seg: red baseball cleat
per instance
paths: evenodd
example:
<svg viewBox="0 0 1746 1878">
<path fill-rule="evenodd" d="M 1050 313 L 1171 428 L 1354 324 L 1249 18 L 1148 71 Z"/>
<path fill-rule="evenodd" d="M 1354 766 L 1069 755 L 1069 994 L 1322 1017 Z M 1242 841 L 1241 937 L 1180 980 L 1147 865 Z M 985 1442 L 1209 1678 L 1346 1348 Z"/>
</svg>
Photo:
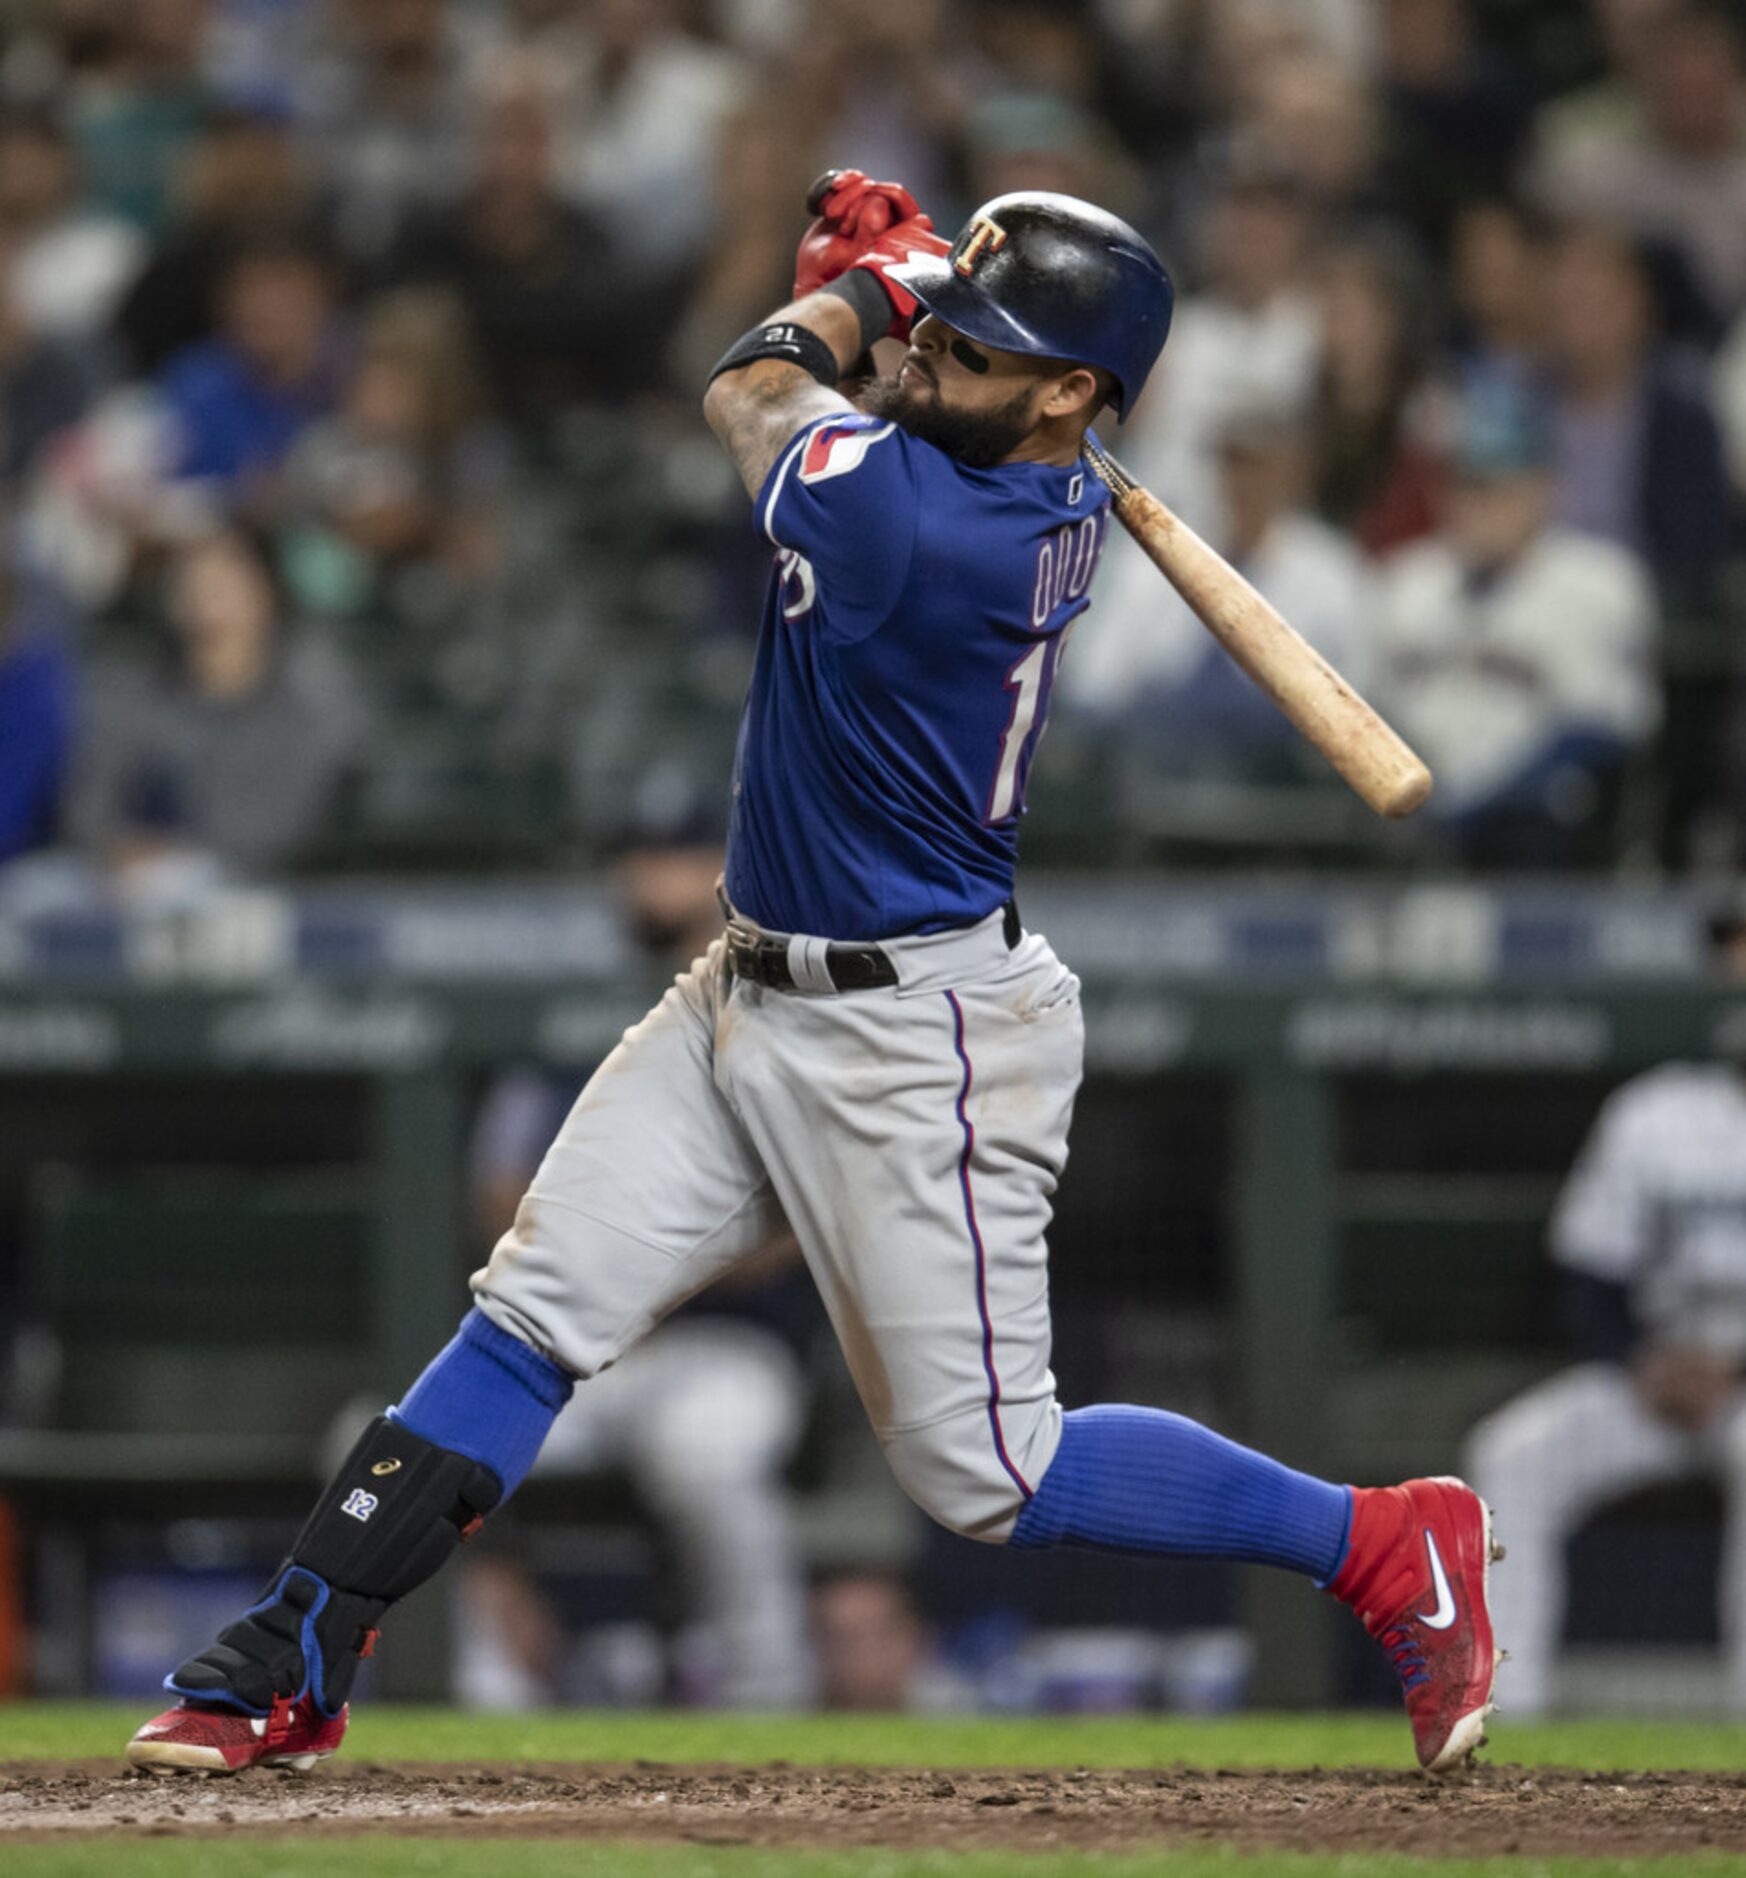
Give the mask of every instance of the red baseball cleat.
<svg viewBox="0 0 1746 1878">
<path fill-rule="evenodd" d="M 1484 1741 L 1498 1659 L 1487 1601 L 1488 1565 L 1504 1555 L 1492 1538 L 1490 1511 L 1476 1493 L 1459 1479 L 1441 1476 L 1378 1489 L 1357 1489 L 1348 1557 L 1328 1589 L 1356 1612 L 1399 1672 L 1420 1762 L 1429 1772 L 1445 1772 L 1463 1763 Z"/>
<path fill-rule="evenodd" d="M 257 1765 L 304 1770 L 339 1747 L 347 1728 L 349 1707 L 331 1719 L 321 1716 L 308 1696 L 277 1701 L 268 1717 L 252 1717 L 232 1708 L 182 1702 L 144 1724 L 129 1743 L 125 1755 L 132 1766 L 157 1774 L 190 1773 L 235 1773 Z"/>
</svg>

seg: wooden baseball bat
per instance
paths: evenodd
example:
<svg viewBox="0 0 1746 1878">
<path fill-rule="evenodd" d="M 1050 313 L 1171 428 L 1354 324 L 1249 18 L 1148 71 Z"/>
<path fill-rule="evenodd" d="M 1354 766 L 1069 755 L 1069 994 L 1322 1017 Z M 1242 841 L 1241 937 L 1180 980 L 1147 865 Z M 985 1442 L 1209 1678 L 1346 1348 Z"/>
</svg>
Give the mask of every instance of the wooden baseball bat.
<svg viewBox="0 0 1746 1878">
<path fill-rule="evenodd" d="M 1433 786 L 1429 768 L 1394 730 L 1242 575 L 1088 437 L 1084 448 L 1094 470 L 1112 492 L 1116 516 L 1222 646 L 1374 812 L 1390 819 L 1408 816 L 1424 802 Z"/>
</svg>

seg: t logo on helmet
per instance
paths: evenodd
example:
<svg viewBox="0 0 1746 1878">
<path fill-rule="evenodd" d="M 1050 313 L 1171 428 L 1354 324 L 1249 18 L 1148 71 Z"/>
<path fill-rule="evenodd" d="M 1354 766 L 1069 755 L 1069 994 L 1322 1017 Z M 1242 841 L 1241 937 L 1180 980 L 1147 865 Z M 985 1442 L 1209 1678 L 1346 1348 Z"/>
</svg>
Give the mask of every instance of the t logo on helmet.
<svg viewBox="0 0 1746 1878">
<path fill-rule="evenodd" d="M 961 250 L 954 260 L 955 269 L 961 275 L 970 276 L 984 251 L 997 252 L 1006 244 L 1007 231 L 985 214 L 978 214 L 972 221 Z"/>
</svg>

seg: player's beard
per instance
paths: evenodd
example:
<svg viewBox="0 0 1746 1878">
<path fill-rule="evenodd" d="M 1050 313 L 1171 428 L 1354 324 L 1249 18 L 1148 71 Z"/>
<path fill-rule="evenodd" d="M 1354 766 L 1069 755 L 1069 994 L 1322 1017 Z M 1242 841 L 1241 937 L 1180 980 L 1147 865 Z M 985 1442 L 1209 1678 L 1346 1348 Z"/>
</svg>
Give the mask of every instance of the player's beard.
<svg viewBox="0 0 1746 1878">
<path fill-rule="evenodd" d="M 934 390 L 911 389 L 896 377 L 879 377 L 868 382 L 856 397 L 859 407 L 870 414 L 892 420 L 910 434 L 938 448 L 966 466 L 981 469 L 995 467 L 1010 456 L 1033 430 L 1032 387 L 1022 387 L 1005 404 L 979 411 L 955 410 L 945 405 Z"/>
</svg>

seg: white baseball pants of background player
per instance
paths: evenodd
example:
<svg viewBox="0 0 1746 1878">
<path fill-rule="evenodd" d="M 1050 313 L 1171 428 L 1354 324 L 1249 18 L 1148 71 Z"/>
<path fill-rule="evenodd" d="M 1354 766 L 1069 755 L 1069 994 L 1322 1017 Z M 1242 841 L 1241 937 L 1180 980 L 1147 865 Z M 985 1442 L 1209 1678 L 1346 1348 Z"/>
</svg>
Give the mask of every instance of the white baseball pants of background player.
<svg viewBox="0 0 1746 1878">
<path fill-rule="evenodd" d="M 1079 983 L 1037 934 L 1008 948 L 999 912 L 969 929 L 883 942 L 899 976 L 895 987 L 840 994 L 777 991 L 731 977 L 719 941 L 624 1038 L 583 1091 L 538 1170 L 513 1224 L 472 1284 L 482 1312 L 584 1379 L 610 1367 L 671 1310 L 763 1245 L 786 1217 L 800 1244 L 875 1432 L 900 1483 L 936 1521 L 976 1539 L 1002 1543 L 1056 1452 L 1062 1421 L 1049 1364 L 1050 1330 L 1045 1238 L 1083 1060 Z"/>
<path fill-rule="evenodd" d="M 1462 1472 L 1492 1508 L 1498 1530 L 1508 1535 L 1509 1570 L 1493 1575 L 1490 1596 L 1494 1626 L 1510 1652 L 1498 1678 L 1498 1701 L 1507 1714 L 1530 1716 L 1544 1711 L 1554 1700 L 1554 1670 L 1566 1603 L 1565 1542 L 1608 1502 L 1656 1482 L 1707 1474 L 1720 1481 L 1726 1498 L 1727 1520 L 1719 1596 L 1731 1708 L 1746 1713 L 1746 1394 L 1705 1432 L 1687 1432 L 1649 1413 L 1623 1367 L 1594 1362 L 1557 1374 L 1513 1400 L 1479 1423 L 1469 1438 Z"/>
<path fill-rule="evenodd" d="M 554 1422 L 532 1474 L 544 1480 L 622 1468 L 669 1541 L 681 1583 L 686 1628 L 702 1646 L 714 1700 L 731 1707 L 779 1709 L 805 1705 L 812 1688 L 803 1576 L 792 1533 L 783 1473 L 803 1434 L 807 1396 L 799 1365 L 780 1337 L 756 1325 L 712 1315 L 669 1323 L 578 1394 Z M 479 1706 L 524 1706 L 551 1698 L 551 1689 L 518 1674 L 505 1640 L 477 1609 L 470 1614 L 457 1681 L 463 1699 Z"/>
</svg>

